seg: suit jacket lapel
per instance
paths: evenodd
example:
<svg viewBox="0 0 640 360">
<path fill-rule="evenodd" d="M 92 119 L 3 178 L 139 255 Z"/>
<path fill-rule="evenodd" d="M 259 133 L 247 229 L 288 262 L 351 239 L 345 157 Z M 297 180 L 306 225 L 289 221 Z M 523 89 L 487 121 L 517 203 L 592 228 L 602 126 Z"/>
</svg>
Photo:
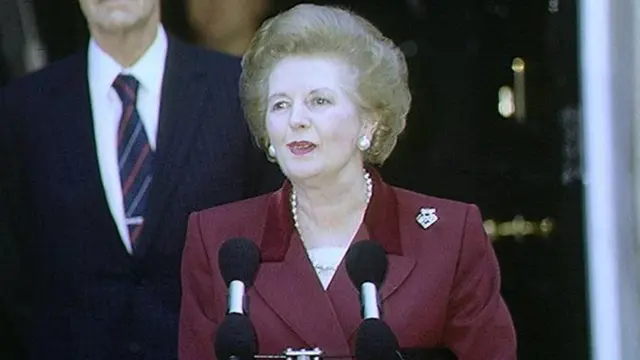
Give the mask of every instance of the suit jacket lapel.
<svg viewBox="0 0 640 360">
<path fill-rule="evenodd" d="M 52 135 L 62 140 L 56 142 L 67 149 L 64 150 L 66 168 L 60 170 L 70 172 L 69 180 L 77 182 L 76 187 L 80 193 L 87 194 L 88 198 L 84 198 L 82 203 L 78 203 L 78 217 L 91 224 L 97 224 L 97 231 L 104 231 L 103 225 L 113 232 L 113 238 L 120 239 L 117 228 L 110 211 L 100 172 L 95 141 L 95 134 L 88 83 L 86 50 L 75 55 L 60 72 L 62 78 L 50 89 L 51 95 L 51 102 L 54 106 L 50 113 L 56 116 L 50 117 L 53 129 Z M 126 249 L 121 241 L 109 241 L 108 247 L 116 247 L 111 250 L 127 255 Z"/>
<path fill-rule="evenodd" d="M 379 291 L 383 309 L 382 317 L 384 317 L 385 300 L 397 291 L 407 278 L 417 263 L 411 253 L 404 249 L 412 249 L 416 246 L 412 242 L 414 238 L 400 232 L 405 229 L 401 225 L 401 221 L 406 220 L 400 218 L 398 202 L 396 191 L 390 186 L 384 183 L 378 172 L 372 168 L 368 168 L 374 184 L 374 190 L 364 221 L 370 234 L 370 239 L 377 241 L 384 247 L 388 256 L 388 267 L 386 279 Z"/>
<path fill-rule="evenodd" d="M 310 347 L 318 346 L 329 353 L 338 354 L 349 354 L 350 350 L 330 300 L 319 282 L 297 233 L 293 233 L 293 224 L 291 219 L 289 198 L 291 190 L 290 182 L 285 182 L 284 186 L 271 196 L 267 208 L 263 233 L 260 242 L 262 263 L 255 285 L 256 292 L 289 327 Z M 317 343 L 320 338 L 323 343 Z"/>
<path fill-rule="evenodd" d="M 356 331 L 362 320 L 360 297 L 359 290 L 355 288 L 348 275 L 344 261 L 343 259 L 328 289 L 328 293 L 334 306 L 335 310 L 345 337 L 352 344 Z M 415 261 L 412 257 L 389 254 L 388 257 L 389 264 L 386 278 L 379 292 L 382 303 L 383 311 L 380 316 L 384 320 L 385 315 L 384 311 L 386 299 L 395 292 L 408 277 L 415 265 Z M 358 233 L 355 242 L 369 238 L 367 229 L 363 226 Z"/>
<path fill-rule="evenodd" d="M 255 285 L 256 291 L 282 320 L 311 348 L 318 346 L 329 355 L 350 355 L 350 347 L 345 338 L 332 304 L 319 281 L 306 255 L 305 250 L 298 237 L 294 234 L 288 251 L 283 261 L 263 263 Z"/>
<path fill-rule="evenodd" d="M 415 261 L 409 252 L 402 251 L 413 248 L 412 237 L 401 234 L 401 221 L 400 217 L 396 192 L 392 187 L 384 183 L 378 172 L 372 168 L 368 168 L 374 184 L 374 189 L 370 204 L 365 215 L 364 223 L 369 233 L 371 240 L 378 241 L 386 250 L 389 264 L 386 278 L 381 290 L 381 297 L 383 301 L 397 290 L 407 277 L 415 265 Z"/>
<path fill-rule="evenodd" d="M 342 260 L 327 290 L 327 292 L 332 302 L 340 324 L 343 338 L 350 342 L 352 335 L 362 321 L 361 316 L 360 295 L 358 291 L 351 281 L 346 270 L 345 262 Z"/>
<path fill-rule="evenodd" d="M 359 293 L 350 280 L 343 259 L 326 293 L 322 288 L 297 234 L 293 230 L 293 224 L 291 220 L 289 198 L 291 190 L 290 182 L 286 182 L 284 186 L 270 198 L 263 235 L 260 246 L 263 260 L 256 284 L 256 290 L 282 319 L 310 346 L 319 345 L 331 355 L 342 355 L 351 354 L 349 345 L 361 320 Z M 415 260 L 409 256 L 402 253 L 403 243 L 400 237 L 397 200 L 394 190 L 384 183 L 376 171 L 369 168 L 374 182 L 374 192 L 362 226 L 356 236 L 355 241 L 368 238 L 380 242 L 388 253 L 389 264 L 387 276 L 380 292 L 384 308 L 384 300 L 394 293 L 408 277 L 415 265 Z M 315 344 L 316 338 L 325 340 L 325 344 Z"/>
<path fill-rule="evenodd" d="M 203 83 L 207 81 L 205 70 L 193 55 L 193 50 L 179 41 L 169 37 L 166 62 L 163 81 L 157 139 L 156 156 L 154 162 L 154 176 L 149 196 L 147 216 L 149 220 L 145 225 L 135 255 L 139 256 L 144 254 L 147 250 L 154 233 L 158 228 L 164 208 L 167 204 L 171 192 L 182 174 L 179 170 L 185 157 L 188 152 L 203 118 L 202 111 L 205 99 L 212 97 Z"/>
</svg>

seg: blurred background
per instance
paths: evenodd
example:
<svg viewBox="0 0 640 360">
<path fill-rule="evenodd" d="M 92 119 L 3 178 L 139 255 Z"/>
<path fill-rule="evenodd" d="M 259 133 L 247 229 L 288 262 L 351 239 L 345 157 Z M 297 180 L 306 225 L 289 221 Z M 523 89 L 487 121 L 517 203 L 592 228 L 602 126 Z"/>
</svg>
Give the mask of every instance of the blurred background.
<svg viewBox="0 0 640 360">
<path fill-rule="evenodd" d="M 579 21 L 580 7 L 576 0 L 344 0 L 340 1 L 309 1 L 313 3 L 343 5 L 370 20 L 401 47 L 407 57 L 414 100 L 406 131 L 392 157 L 381 169 L 388 182 L 420 192 L 478 204 L 483 213 L 486 229 L 492 240 L 500 261 L 503 281 L 502 292 L 514 318 L 521 360 L 582 359 L 595 358 L 591 327 L 599 325 L 590 319 L 588 278 L 586 229 L 583 131 Z M 88 33 L 76 0 L 0 0 L 1 37 L 4 56 L 0 58 L 0 79 L 5 83 L 78 50 L 87 43 Z M 296 3 L 291 0 L 163 0 L 163 21 L 169 32 L 191 43 L 241 56 L 255 30 L 264 19 Z M 611 19 L 637 8 L 631 0 L 612 7 Z M 634 28 L 619 27 L 613 30 L 627 34 L 626 40 L 634 41 Z M 630 55 L 615 61 L 634 60 L 637 67 L 637 57 Z M 635 312 L 628 320 L 638 319 Z"/>
</svg>

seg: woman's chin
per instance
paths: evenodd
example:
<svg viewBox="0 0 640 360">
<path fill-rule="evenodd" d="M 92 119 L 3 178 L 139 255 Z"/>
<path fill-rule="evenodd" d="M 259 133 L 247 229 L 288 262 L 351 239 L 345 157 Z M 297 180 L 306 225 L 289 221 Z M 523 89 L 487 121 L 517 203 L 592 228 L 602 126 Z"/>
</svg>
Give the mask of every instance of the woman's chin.
<svg viewBox="0 0 640 360">
<path fill-rule="evenodd" d="M 323 173 L 323 168 L 320 164 L 308 163 L 301 164 L 303 163 L 296 162 L 295 164 L 289 164 L 283 171 L 286 176 L 291 180 L 296 181 L 303 180 L 315 177 Z"/>
</svg>

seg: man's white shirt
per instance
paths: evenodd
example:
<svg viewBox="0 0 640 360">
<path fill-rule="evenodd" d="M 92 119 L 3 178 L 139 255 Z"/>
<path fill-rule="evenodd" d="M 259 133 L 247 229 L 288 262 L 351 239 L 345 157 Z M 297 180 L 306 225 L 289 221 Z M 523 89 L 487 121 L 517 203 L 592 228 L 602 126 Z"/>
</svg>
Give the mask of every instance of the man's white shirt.
<svg viewBox="0 0 640 360">
<path fill-rule="evenodd" d="M 132 67 L 124 68 L 100 48 L 94 39 L 90 40 L 88 52 L 88 78 L 97 154 L 101 177 L 110 210 L 124 245 L 130 254 L 132 250 L 128 228 L 126 224 L 118 162 L 117 136 L 122 110 L 122 105 L 121 101 L 112 85 L 117 76 L 121 74 L 128 74 L 133 76 L 139 81 L 139 88 L 136 106 L 150 143 L 151 149 L 155 151 L 161 99 L 162 86 L 168 45 L 167 35 L 163 27 L 159 26 L 155 40 L 140 59 Z"/>
</svg>

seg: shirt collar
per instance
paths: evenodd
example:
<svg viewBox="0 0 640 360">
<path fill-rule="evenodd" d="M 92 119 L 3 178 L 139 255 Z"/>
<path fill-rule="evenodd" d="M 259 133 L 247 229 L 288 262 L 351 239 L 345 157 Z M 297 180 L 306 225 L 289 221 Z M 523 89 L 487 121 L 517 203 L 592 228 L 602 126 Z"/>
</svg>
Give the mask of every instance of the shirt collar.
<svg viewBox="0 0 640 360">
<path fill-rule="evenodd" d="M 155 40 L 139 60 L 132 66 L 128 68 L 124 68 L 100 47 L 93 38 L 90 40 L 88 52 L 88 75 L 92 92 L 98 94 L 106 96 L 111 88 L 114 80 L 120 74 L 128 74 L 132 75 L 139 81 L 141 88 L 153 95 L 159 96 L 162 88 L 162 82 L 165 66 L 168 43 L 167 35 L 163 27 L 159 25 Z"/>
</svg>

